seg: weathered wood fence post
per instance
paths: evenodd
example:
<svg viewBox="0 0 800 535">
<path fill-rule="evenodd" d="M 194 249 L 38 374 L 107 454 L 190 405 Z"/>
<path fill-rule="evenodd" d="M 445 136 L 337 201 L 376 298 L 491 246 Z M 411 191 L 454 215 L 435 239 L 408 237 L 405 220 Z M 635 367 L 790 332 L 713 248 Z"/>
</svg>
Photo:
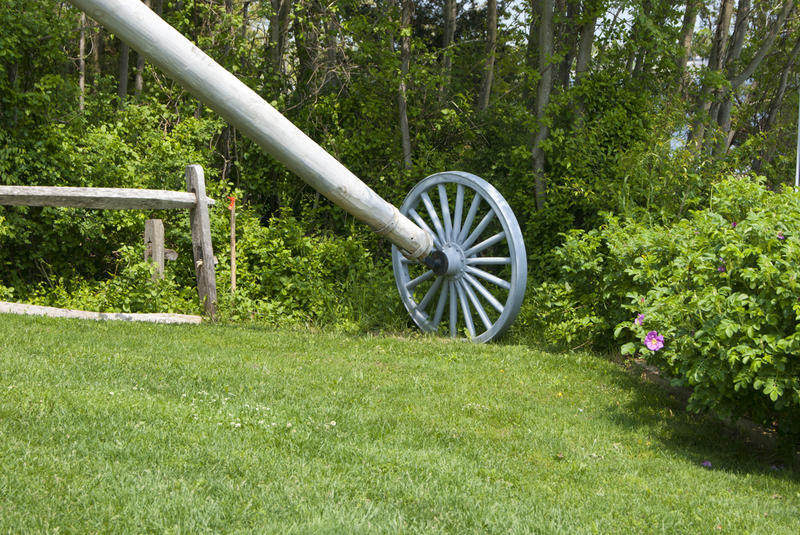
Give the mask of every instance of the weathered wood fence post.
<svg viewBox="0 0 800 535">
<path fill-rule="evenodd" d="M 186 182 L 188 191 L 196 195 L 196 203 L 190 210 L 193 255 L 194 259 L 199 297 L 207 316 L 214 318 L 216 314 L 217 295 L 215 275 L 214 258 L 210 232 L 210 220 L 204 180 L 204 172 L 202 166 L 195 164 L 186 167 Z"/>
<path fill-rule="evenodd" d="M 152 276 L 153 281 L 159 280 L 164 278 L 165 262 L 165 252 L 164 229 L 163 221 L 160 219 L 149 219 L 145 221 L 144 234 L 145 249 L 144 256 L 145 261 L 151 261 L 155 266 Z"/>
</svg>

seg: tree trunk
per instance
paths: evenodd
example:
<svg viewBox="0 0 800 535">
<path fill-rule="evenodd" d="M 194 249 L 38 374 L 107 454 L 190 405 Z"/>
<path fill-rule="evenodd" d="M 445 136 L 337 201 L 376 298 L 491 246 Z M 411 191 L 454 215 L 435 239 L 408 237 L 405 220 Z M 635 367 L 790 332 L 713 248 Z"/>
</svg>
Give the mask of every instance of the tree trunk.
<svg viewBox="0 0 800 535">
<path fill-rule="evenodd" d="M 720 11 L 714 35 L 712 41 L 712 45 L 709 57 L 708 69 L 717 71 L 721 69 L 724 56 L 725 58 L 730 32 L 730 23 L 733 11 L 733 0 L 722 0 Z"/>
<path fill-rule="evenodd" d="M 440 107 L 444 107 L 448 98 L 452 73 L 452 58 L 453 56 L 451 48 L 454 42 L 457 17 L 457 0 L 445 0 L 444 13 L 445 22 L 442 48 L 443 52 L 442 59 L 442 79 L 439 94 L 439 103 Z"/>
<path fill-rule="evenodd" d="M 129 48 L 128 44 L 122 43 L 120 44 L 118 78 L 118 90 L 119 106 L 124 108 L 124 103 L 128 93 Z"/>
<path fill-rule="evenodd" d="M 793 0 L 786 0 L 780 13 L 770 29 L 769 33 L 749 63 L 741 73 L 731 79 L 731 84 L 734 89 L 740 86 L 753 75 L 771 48 L 779 31 L 784 25 L 788 17 L 794 6 Z"/>
<path fill-rule="evenodd" d="M 770 104 L 768 114 L 762 131 L 768 131 L 772 129 L 776 123 L 788 85 L 788 78 L 800 53 L 800 38 L 795 43 L 788 60 L 781 73 L 779 84 L 776 94 Z"/>
<path fill-rule="evenodd" d="M 689 81 L 685 73 L 689 58 L 691 57 L 693 36 L 700 4 L 700 0 L 687 0 L 685 8 L 683 21 L 681 29 L 680 46 L 681 47 L 677 61 L 678 69 L 681 74 L 684 87 Z"/>
<path fill-rule="evenodd" d="M 722 96 L 716 120 L 722 131 L 726 135 L 714 148 L 714 154 L 721 154 L 728 149 L 732 137 L 728 135 L 731 130 L 731 115 L 733 95 L 738 88 L 753 75 L 771 48 L 779 31 L 783 27 L 786 20 L 793 7 L 793 0 L 789 0 L 785 2 L 781 11 L 771 27 L 766 37 L 754 56 L 740 74 L 734 75 L 736 62 L 739 58 L 745 38 L 745 32 L 750 11 L 750 0 L 740 0 L 736 26 L 732 40 L 732 44 L 727 60 L 727 77 L 730 82 L 730 87 Z"/>
<path fill-rule="evenodd" d="M 142 54 L 137 52 L 137 59 L 135 75 L 134 80 L 134 93 L 137 98 L 141 95 L 143 88 L 143 74 L 145 67 L 145 58 Z"/>
<path fill-rule="evenodd" d="M 554 31 L 557 35 L 556 40 L 559 44 L 559 53 L 563 55 L 563 59 L 558 66 L 558 75 L 554 85 L 554 89 L 567 90 L 570 84 L 572 71 L 572 66 L 575 60 L 578 37 L 575 32 L 576 22 L 579 17 L 578 7 L 580 2 L 575 1 L 559 2 L 556 5 L 556 10 L 563 22 L 555 26 Z"/>
<path fill-rule="evenodd" d="M 739 59 L 743 48 L 751 11 L 750 0 L 739 0 L 736 11 L 736 20 L 733 34 L 730 40 L 730 46 L 725 55 L 724 60 L 720 66 L 727 66 L 728 78 L 731 79 L 734 74 L 734 63 Z"/>
<path fill-rule="evenodd" d="M 592 13 L 584 23 L 581 28 L 577 55 L 575 65 L 575 86 L 579 85 L 588 69 L 591 61 L 591 53 L 593 45 L 597 20 L 598 16 Z M 577 124 L 579 128 L 583 126 L 583 117 L 585 113 L 585 105 L 582 96 L 579 94 L 576 101 L 576 108 Z"/>
<path fill-rule="evenodd" d="M 280 76 L 285 73 L 284 58 L 287 44 L 289 19 L 292 4 L 291 0 L 271 0 L 273 12 L 270 17 L 269 36 L 269 53 L 272 65 Z"/>
<path fill-rule="evenodd" d="M 597 17 L 593 14 L 581 27 L 579 44 L 576 58 L 575 71 L 575 80 L 577 84 L 588 69 L 591 59 L 591 54 L 594 41 Z"/>
<path fill-rule="evenodd" d="M 85 110 L 85 98 L 86 76 L 86 63 L 85 59 L 86 37 L 86 31 L 87 19 L 85 13 L 81 11 L 80 21 L 79 44 L 79 54 L 78 58 L 79 68 L 79 111 L 82 112 Z"/>
<path fill-rule="evenodd" d="M 249 27 L 249 14 L 250 0 L 243 1 L 241 13 L 242 13 L 242 19 L 238 34 L 243 41 L 247 35 L 247 31 Z M 250 55 L 242 51 L 242 52 L 239 58 L 239 63 L 244 73 L 252 70 L 250 66 Z M 253 48 L 252 40 L 250 48 Z"/>
<path fill-rule="evenodd" d="M 339 94 L 342 89 L 342 81 L 337 71 L 339 67 L 338 55 L 338 22 L 335 18 L 335 13 L 330 13 L 326 26 L 326 34 L 325 38 L 326 42 L 325 55 L 326 53 L 326 68 L 325 79 L 323 85 L 326 93 L 330 94 L 332 93 Z"/>
<path fill-rule="evenodd" d="M 409 126 L 407 112 L 406 83 L 410 67 L 410 44 L 411 38 L 410 34 L 411 24 L 414 8 L 413 0 L 401 0 L 402 5 L 401 18 L 401 73 L 399 85 L 398 98 L 399 124 L 400 128 L 404 168 L 409 169 L 413 166 L 412 158 Z"/>
<path fill-rule="evenodd" d="M 722 0 L 709 56 L 708 71 L 719 71 L 722 66 L 721 62 L 724 57 L 729 36 L 730 22 L 733 10 L 733 0 Z M 689 141 L 693 141 L 697 147 L 702 147 L 705 134 L 705 125 L 711 105 L 712 89 L 708 84 L 703 84 L 696 106 L 696 116 L 689 137 Z"/>
<path fill-rule="evenodd" d="M 316 12 L 316 7 L 313 2 L 298 2 L 296 9 L 298 16 L 294 17 L 293 24 L 293 34 L 297 56 L 296 87 L 300 102 L 317 96 L 319 88 L 316 82 L 316 75 L 318 60 L 320 54 L 319 45 L 319 31 L 314 25 L 319 19 Z M 278 49 L 280 45 L 280 36 L 276 36 L 277 40 L 276 47 L 272 49 L 272 68 L 280 72 L 281 65 L 275 64 L 276 60 L 282 63 L 282 50 Z M 279 23 L 274 27 L 279 28 Z"/>
<path fill-rule="evenodd" d="M 96 26 L 96 31 L 93 31 L 91 36 L 92 42 L 92 54 L 93 72 L 94 70 L 93 79 L 95 82 L 101 78 L 103 74 L 103 29 L 98 23 Z"/>
<path fill-rule="evenodd" d="M 750 14 L 750 0 L 739 0 L 736 11 L 736 20 L 733 33 L 730 39 L 730 45 L 726 51 L 724 61 L 721 62 L 721 67 L 726 65 L 726 76 L 729 81 L 735 76 L 735 64 L 741 55 L 747 31 Z M 712 118 L 720 127 L 725 136 L 719 139 L 713 148 L 713 154 L 719 155 L 727 150 L 729 143 L 729 135 L 731 124 L 732 90 L 730 91 L 718 91 L 716 102 L 712 105 L 710 114 Z"/>
<path fill-rule="evenodd" d="M 641 17 L 646 23 L 641 23 L 637 19 L 637 29 L 636 40 L 640 42 L 636 43 L 636 47 L 635 57 L 631 73 L 634 78 L 640 78 L 649 68 L 648 62 L 653 60 L 649 56 L 650 47 L 646 45 L 643 46 L 638 43 L 646 43 L 650 41 L 654 38 L 652 27 L 654 25 L 660 25 L 656 19 L 657 8 L 655 8 L 650 0 L 643 0 L 641 4 Z"/>
<path fill-rule="evenodd" d="M 135 95 L 137 98 L 141 95 L 143 88 L 143 75 L 145 67 L 145 56 L 137 51 L 137 59 L 135 76 L 134 81 L 134 87 Z M 151 0 L 142 0 L 149 9 L 151 6 Z"/>
<path fill-rule="evenodd" d="M 768 132 L 772 130 L 777 122 L 788 85 L 788 79 L 800 54 L 800 38 L 795 43 L 788 60 L 781 73 L 779 85 L 775 95 L 770 104 L 766 120 L 761 129 L 762 132 Z M 777 147 L 777 143 L 769 143 L 759 157 L 753 164 L 753 170 L 758 173 L 761 169 L 764 163 L 772 160 Z"/>
<path fill-rule="evenodd" d="M 486 56 L 482 83 L 478 101 L 478 110 L 485 111 L 489 104 L 494 74 L 494 69 L 497 41 L 497 4 L 496 0 L 488 0 L 487 7 L 487 31 Z"/>
<path fill-rule="evenodd" d="M 546 198 L 546 184 L 544 174 L 544 154 L 541 148 L 541 143 L 549 136 L 549 130 L 545 122 L 546 109 L 548 105 L 552 86 L 553 72 L 552 58 L 554 45 L 553 22 L 554 0 L 541 0 L 540 4 L 541 12 L 538 36 L 538 45 L 539 59 L 538 64 L 540 76 L 535 103 L 535 115 L 537 119 L 538 129 L 533 137 L 532 146 L 532 166 L 534 177 L 534 191 L 537 210 L 543 210 Z"/>
<path fill-rule="evenodd" d="M 538 76 L 538 30 L 541 17 L 538 7 L 538 2 L 531 0 L 530 20 L 528 26 L 528 31 L 525 55 L 525 80 L 523 86 L 522 96 L 524 104 L 527 108 L 533 110 L 535 105 L 533 88 L 535 79 L 532 74 L 536 73 Z"/>
</svg>

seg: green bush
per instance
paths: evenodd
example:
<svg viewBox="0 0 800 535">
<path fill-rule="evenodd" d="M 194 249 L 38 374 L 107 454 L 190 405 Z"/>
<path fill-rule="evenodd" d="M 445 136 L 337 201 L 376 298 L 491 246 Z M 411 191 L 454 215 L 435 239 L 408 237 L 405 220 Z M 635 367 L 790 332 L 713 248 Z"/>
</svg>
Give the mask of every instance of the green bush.
<svg viewBox="0 0 800 535">
<path fill-rule="evenodd" d="M 571 233 L 557 255 L 564 261 L 562 280 L 536 289 L 522 317 L 532 325 L 544 326 L 544 334 L 561 336 L 570 343 L 591 343 L 597 348 L 609 348 L 614 337 L 623 344 L 623 353 L 642 356 L 673 376 L 676 384 L 693 387 L 690 409 L 711 409 L 724 416 L 744 414 L 768 424 L 777 418 L 783 431 L 797 433 L 791 426 L 800 414 L 800 335 L 797 327 L 800 320 L 800 289 L 796 266 L 800 253 L 800 194 L 789 191 L 775 193 L 756 181 L 734 177 L 715 186 L 707 209 L 692 212 L 690 217 L 669 226 L 646 226 L 634 221 L 621 222 L 610 217 L 600 230 Z M 652 331 L 663 338 L 663 348 L 647 349 L 644 338 Z M 544 310 L 537 319 L 534 306 Z"/>
<path fill-rule="evenodd" d="M 520 314 L 518 330 L 527 333 L 527 337 L 535 340 L 560 346 L 591 348 L 598 351 L 607 351 L 614 348 L 613 331 L 617 324 L 627 318 L 629 313 L 623 308 L 627 294 L 635 289 L 642 291 L 631 276 L 625 273 L 627 259 L 635 254 L 637 247 L 626 234 L 626 224 L 621 223 L 618 218 L 605 214 L 605 223 L 590 231 L 574 230 L 562 234 L 563 244 L 553 252 L 553 264 L 560 273 L 556 279 L 537 284 L 532 280 Z"/>
<path fill-rule="evenodd" d="M 196 314 L 200 313 L 199 302 L 196 289 L 192 287 L 181 287 L 176 281 L 173 273 L 167 268 L 164 279 L 152 281 L 153 264 L 143 261 L 143 244 L 137 247 L 125 246 L 116 251 L 116 270 L 103 280 L 88 280 L 79 278 L 66 280 L 62 277 L 38 285 L 27 300 L 34 304 L 102 312 L 151 313 L 185 313 Z"/>
<path fill-rule="evenodd" d="M 377 328 L 397 328 L 407 325 L 408 319 L 397 294 L 391 269 L 387 262 L 375 262 L 366 244 L 372 236 L 365 235 L 366 230 L 354 227 L 346 237 L 311 234 L 304 224 L 287 211 L 271 218 L 265 227 L 252 212 L 245 209 L 237 213 L 237 286 L 235 296 L 230 293 L 230 253 L 228 248 L 218 252 L 219 261 L 217 275 L 221 318 L 231 320 L 253 320 L 279 324 L 304 323 L 321 324 L 339 327 L 349 331 L 371 330 Z M 227 226 L 218 221 L 217 231 L 227 232 Z"/>
</svg>

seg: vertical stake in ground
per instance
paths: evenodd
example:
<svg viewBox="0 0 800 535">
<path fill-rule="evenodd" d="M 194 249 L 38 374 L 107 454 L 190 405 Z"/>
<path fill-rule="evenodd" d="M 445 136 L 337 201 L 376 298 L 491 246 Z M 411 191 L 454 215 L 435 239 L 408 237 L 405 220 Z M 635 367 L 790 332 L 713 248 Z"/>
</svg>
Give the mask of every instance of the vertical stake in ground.
<svg viewBox="0 0 800 535">
<path fill-rule="evenodd" d="M 236 200 L 235 197 L 229 196 L 230 202 L 229 208 L 230 212 L 230 257 L 231 283 L 231 293 L 235 295 L 236 287 L 236 211 L 235 204 Z"/>
<path fill-rule="evenodd" d="M 203 167 L 195 164 L 187 166 L 186 171 L 187 190 L 196 195 L 197 202 L 190 212 L 192 239 L 192 245 L 198 289 L 199 298 L 204 307 L 205 314 L 210 318 L 214 318 L 216 313 L 217 295 L 213 252 L 210 229 L 210 220 L 205 187 Z"/>
<path fill-rule="evenodd" d="M 156 281 L 164 278 L 165 262 L 165 251 L 164 230 L 163 221 L 160 219 L 149 219 L 145 221 L 144 234 L 144 240 L 145 246 L 144 259 L 153 263 L 155 267 L 152 276 L 152 280 Z"/>
</svg>

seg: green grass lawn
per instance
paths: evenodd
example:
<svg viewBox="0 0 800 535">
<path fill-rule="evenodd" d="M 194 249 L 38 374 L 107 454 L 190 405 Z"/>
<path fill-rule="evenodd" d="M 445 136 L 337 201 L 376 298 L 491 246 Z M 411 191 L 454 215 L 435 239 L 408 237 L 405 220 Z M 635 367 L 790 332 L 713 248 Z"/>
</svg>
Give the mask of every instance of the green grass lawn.
<svg viewBox="0 0 800 535">
<path fill-rule="evenodd" d="M 481 346 L 428 338 L 364 337 L 225 326 L 165 326 L 0 316 L 0 532 L 315 533 L 800 533 L 800 483 L 796 473 L 707 418 L 687 414 L 668 395 L 601 358 L 578 354 L 556 354 L 497 344 Z"/>
</svg>

